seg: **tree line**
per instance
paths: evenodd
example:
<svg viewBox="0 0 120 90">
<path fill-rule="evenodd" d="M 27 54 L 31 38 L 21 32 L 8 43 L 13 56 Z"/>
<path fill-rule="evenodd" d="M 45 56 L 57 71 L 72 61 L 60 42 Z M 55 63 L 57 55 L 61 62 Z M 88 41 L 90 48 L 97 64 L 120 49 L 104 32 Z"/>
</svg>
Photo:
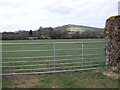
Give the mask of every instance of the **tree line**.
<svg viewBox="0 0 120 90">
<path fill-rule="evenodd" d="M 31 31 L 21 31 L 16 33 L 14 32 L 3 32 L 2 35 L 2 40 L 27 40 L 30 38 L 28 37 L 33 37 L 35 39 L 80 39 L 95 38 L 103 38 L 103 33 L 100 31 L 94 31 L 96 32 L 90 31 L 85 31 L 81 33 L 80 31 L 74 31 L 60 30 L 55 29 L 51 27 L 45 28 L 41 27 L 37 30 L 35 31 L 29 30 Z"/>
</svg>

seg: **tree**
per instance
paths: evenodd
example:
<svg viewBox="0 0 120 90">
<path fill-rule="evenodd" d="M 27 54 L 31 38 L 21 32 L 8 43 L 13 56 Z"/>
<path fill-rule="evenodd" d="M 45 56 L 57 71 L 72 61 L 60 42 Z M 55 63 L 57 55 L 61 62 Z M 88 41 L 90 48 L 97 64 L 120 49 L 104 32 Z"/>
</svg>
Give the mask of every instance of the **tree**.
<svg viewBox="0 0 120 90">
<path fill-rule="evenodd" d="M 29 31 L 29 36 L 32 37 L 33 35 L 32 30 Z"/>
</svg>

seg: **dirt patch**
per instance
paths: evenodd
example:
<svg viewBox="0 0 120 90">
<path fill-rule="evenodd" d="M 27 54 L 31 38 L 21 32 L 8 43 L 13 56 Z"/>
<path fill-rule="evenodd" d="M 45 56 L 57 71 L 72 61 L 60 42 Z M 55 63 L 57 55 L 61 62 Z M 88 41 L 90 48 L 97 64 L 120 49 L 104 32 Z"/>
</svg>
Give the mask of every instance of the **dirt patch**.
<svg viewBox="0 0 120 90">
<path fill-rule="evenodd" d="M 104 75 L 112 78 L 116 78 L 116 79 L 120 78 L 120 74 L 118 73 L 113 72 L 112 70 L 107 69 L 103 71 L 97 70 L 93 70 L 96 72 L 100 72 Z"/>
<path fill-rule="evenodd" d="M 41 78 L 40 77 L 42 76 L 38 75 L 22 75 L 24 76 L 20 76 L 16 78 L 15 79 L 15 84 L 14 88 L 30 88 L 36 85 L 37 83 L 38 85 L 38 81 L 39 82 Z"/>
<path fill-rule="evenodd" d="M 109 77 L 114 78 L 118 78 L 116 79 L 120 78 L 120 74 L 116 73 L 115 73 L 112 71 L 108 70 L 108 71 L 103 72 L 103 74 Z"/>
</svg>

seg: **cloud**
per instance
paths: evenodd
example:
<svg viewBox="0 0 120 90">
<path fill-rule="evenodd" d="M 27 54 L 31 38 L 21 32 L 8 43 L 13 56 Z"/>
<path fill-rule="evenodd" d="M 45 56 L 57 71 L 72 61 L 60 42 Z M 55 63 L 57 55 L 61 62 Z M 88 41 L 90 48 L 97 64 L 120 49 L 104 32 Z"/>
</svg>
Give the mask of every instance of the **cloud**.
<svg viewBox="0 0 120 90">
<path fill-rule="evenodd" d="M 70 24 L 74 24 L 91 26 L 100 27 L 104 27 L 105 20 L 110 16 L 112 15 L 116 15 L 118 10 L 117 11 L 118 7 L 117 4 L 119 0 L 0 0 L 0 24 L 1 30 L 13 30 L 22 29 L 22 28 L 27 30 L 32 29 L 38 29 L 40 25 L 41 26 L 50 26 L 54 27 L 59 25 Z M 7 28 L 4 27 L 6 26 Z"/>
<path fill-rule="evenodd" d="M 63 5 L 58 5 L 60 6 L 53 7 L 48 10 L 49 12 L 61 14 L 67 14 L 71 13 L 72 10 L 73 9 Z"/>
</svg>

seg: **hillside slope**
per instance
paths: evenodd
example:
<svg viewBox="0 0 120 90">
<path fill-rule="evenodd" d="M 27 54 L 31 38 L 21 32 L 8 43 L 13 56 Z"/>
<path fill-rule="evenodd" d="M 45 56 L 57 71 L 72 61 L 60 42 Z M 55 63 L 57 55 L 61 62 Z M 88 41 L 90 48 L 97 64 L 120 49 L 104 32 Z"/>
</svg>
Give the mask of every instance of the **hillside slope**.
<svg viewBox="0 0 120 90">
<path fill-rule="evenodd" d="M 97 32 L 95 31 L 99 32 L 103 32 L 103 29 L 101 28 L 92 27 L 79 25 L 67 24 L 69 25 L 58 26 L 60 27 L 55 27 L 54 30 L 61 30 L 74 31 L 78 31 L 82 32 L 86 31 Z"/>
</svg>

